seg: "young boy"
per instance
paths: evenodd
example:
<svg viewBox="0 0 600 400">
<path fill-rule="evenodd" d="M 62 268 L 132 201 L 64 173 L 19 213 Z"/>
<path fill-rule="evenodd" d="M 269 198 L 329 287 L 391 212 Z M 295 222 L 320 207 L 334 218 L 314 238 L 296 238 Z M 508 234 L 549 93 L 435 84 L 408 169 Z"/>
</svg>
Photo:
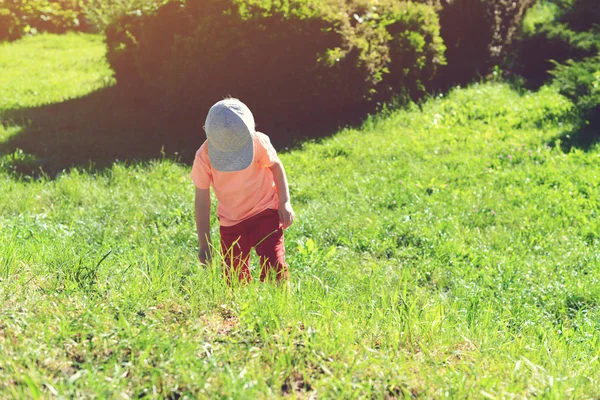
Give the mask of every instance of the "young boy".
<svg viewBox="0 0 600 400">
<path fill-rule="evenodd" d="M 247 106 L 237 99 L 230 98 L 218 102 L 209 109 L 204 128 L 207 139 L 197 151 L 191 173 L 191 177 L 196 187 L 195 209 L 199 246 L 199 261 L 205 265 L 210 259 L 211 238 L 210 233 L 210 186 L 212 186 L 218 201 L 217 213 L 220 224 L 221 248 L 225 262 L 225 272 L 228 280 L 236 275 L 241 282 L 248 282 L 252 279 L 249 268 L 250 251 L 253 246 L 259 256 L 262 268 L 260 278 L 262 282 L 272 273 L 277 280 L 286 280 L 290 277 L 285 261 L 284 238 L 283 230 L 293 223 L 294 215 L 290 202 L 289 189 L 284 168 L 267 136 L 255 130 L 254 118 Z"/>
</svg>

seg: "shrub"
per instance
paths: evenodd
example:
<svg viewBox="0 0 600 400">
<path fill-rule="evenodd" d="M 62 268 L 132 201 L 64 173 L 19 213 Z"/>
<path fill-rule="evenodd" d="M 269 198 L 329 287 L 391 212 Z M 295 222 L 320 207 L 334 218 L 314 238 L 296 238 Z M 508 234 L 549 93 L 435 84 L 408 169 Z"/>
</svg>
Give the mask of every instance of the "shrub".
<svg viewBox="0 0 600 400">
<path fill-rule="evenodd" d="M 563 11 L 560 20 L 576 32 L 580 32 L 593 31 L 598 32 L 600 29 L 600 6 L 597 0 L 571 0 L 567 2 L 563 1 L 559 3 Z"/>
<path fill-rule="evenodd" d="M 465 83 L 477 76 L 488 74 L 492 67 L 499 64 L 510 48 L 514 35 L 524 16 L 525 11 L 534 4 L 535 0 L 447 0 L 442 3 L 440 15 L 441 34 L 447 47 L 446 55 L 448 64 L 440 81 L 441 85 L 446 87 L 456 83 Z"/>
<path fill-rule="evenodd" d="M 600 25 L 600 9 L 597 0 L 556 0 L 539 7 L 533 11 L 543 10 L 544 7 L 553 11 L 553 16 L 542 19 L 539 24 L 533 24 L 521 33 L 522 39 L 518 49 L 514 71 L 521 74 L 528 82 L 530 86 L 538 86 L 553 78 L 554 84 L 558 85 L 562 94 L 572 100 L 582 120 L 591 124 L 592 129 L 583 129 L 582 137 L 590 135 L 600 124 Z"/>
<path fill-rule="evenodd" d="M 384 15 L 384 22 L 378 26 L 385 27 L 385 35 L 390 35 L 389 46 L 389 62 L 386 62 L 385 66 L 389 65 L 389 74 L 385 77 L 384 82 L 394 92 L 404 92 L 414 99 L 418 97 L 430 89 L 440 67 L 446 64 L 444 52 L 446 48 L 440 34 L 439 19 L 431 6 L 409 3 L 397 3 L 394 7 L 390 7 Z"/>
<path fill-rule="evenodd" d="M 122 86 L 131 86 L 141 88 L 145 85 L 150 87 L 159 82 L 162 77 L 157 69 L 170 49 L 169 44 L 174 40 L 177 29 L 182 26 L 182 22 L 176 18 L 168 18 L 166 10 L 172 8 L 174 3 L 170 3 L 163 8 L 159 14 L 153 18 L 143 14 L 135 14 L 125 15 L 119 18 L 117 23 L 113 23 L 107 26 L 105 33 L 108 46 L 107 57 L 110 64 L 115 73 L 117 81 Z M 159 29 L 162 25 L 169 29 L 163 32 Z M 154 40 L 150 39 L 150 33 L 156 34 Z M 152 74 L 154 78 L 144 79 Z M 154 69 L 154 74 L 149 73 Z"/>
<path fill-rule="evenodd" d="M 563 63 L 570 59 L 579 59 L 591 56 L 597 52 L 598 42 L 590 32 L 574 32 L 564 23 L 551 23 L 538 27 L 536 31 L 522 40 L 516 50 L 516 61 L 509 69 L 525 78 L 531 88 L 539 87 L 551 78 L 551 71 L 556 62 Z"/>
<path fill-rule="evenodd" d="M 201 3 L 194 1 L 173 1 L 146 15 L 127 15 L 107 28 L 109 59 L 120 85 L 132 85 L 145 97 L 158 99 L 169 111 L 195 113 L 206 110 L 211 103 L 227 94 L 239 97 L 275 125 L 283 121 L 311 121 L 348 115 L 375 102 L 389 99 L 393 93 L 402 90 L 415 97 L 421 94 L 431 82 L 438 66 L 444 63 L 444 46 L 439 35 L 439 25 L 434 9 L 426 5 L 391 1 L 323 1 L 309 0 L 275 1 L 208 0 Z"/>
<path fill-rule="evenodd" d="M 90 27 L 86 24 L 79 0 L 0 0 L 0 40 L 13 40 L 18 38 L 24 34 L 33 34 L 41 32 L 63 33 L 69 30 L 88 30 Z"/>
<path fill-rule="evenodd" d="M 554 67 L 556 62 L 563 63 L 570 59 L 578 60 L 597 54 L 600 48 L 600 30 L 596 24 L 600 21 L 600 8 L 595 0 L 574 0 L 564 1 L 555 0 L 541 3 L 531 10 L 526 20 L 534 20 L 524 25 L 524 29 L 520 32 L 518 44 L 516 48 L 514 58 L 511 62 L 510 69 L 526 79 L 530 87 L 537 87 L 541 85 L 552 77 L 550 72 Z"/>
<path fill-rule="evenodd" d="M 12 6 L 12 2 L 9 0 L 0 0 L 0 41 L 5 40 L 15 40 L 21 36 L 21 29 L 19 20 L 13 11 Z"/>
<path fill-rule="evenodd" d="M 104 31 L 111 23 L 124 16 L 131 15 L 146 15 L 157 10 L 170 0 L 0 0 L 0 40 L 16 40 L 24 34 L 35 34 L 40 32 L 63 33 L 70 30 L 81 31 Z"/>
<path fill-rule="evenodd" d="M 570 60 L 563 64 L 557 64 L 553 71 L 551 72 L 554 77 L 554 82 L 559 86 L 561 94 L 573 101 L 582 118 L 596 128 L 600 123 L 600 55 L 595 55 L 597 56 L 585 58 L 579 61 Z"/>
<path fill-rule="evenodd" d="M 120 18 L 127 15 L 135 15 L 139 16 L 148 14 L 154 12 L 170 0 L 81 0 L 81 6 L 87 20 L 97 29 L 103 31 L 112 23 L 116 21 Z"/>
<path fill-rule="evenodd" d="M 337 102 L 321 101 L 331 97 L 324 89 L 335 89 L 339 97 L 343 91 L 350 92 L 364 83 L 357 81 L 355 86 L 340 87 L 338 78 L 346 71 L 343 67 L 334 74 L 330 74 L 326 65 L 327 50 L 342 44 L 340 36 L 333 30 L 327 31 L 328 21 L 317 16 L 301 17 L 296 10 L 261 7 L 256 5 L 240 8 L 234 3 L 230 3 L 227 8 L 221 8 L 225 2 L 214 2 L 214 7 L 208 11 L 206 7 L 188 10 L 173 41 L 164 38 L 157 50 L 142 48 L 140 55 L 143 61 L 140 75 L 148 82 L 153 81 L 158 92 L 166 94 L 167 103 L 190 110 L 207 108 L 209 103 L 229 93 L 242 98 L 253 105 L 260 115 L 271 115 L 275 118 L 298 118 L 298 113 L 306 116 L 310 105 L 319 104 L 323 111 L 335 108 Z M 165 31 L 158 26 L 162 19 L 156 18 L 142 37 L 142 42 L 149 44 L 148 38 Z M 146 68 L 146 64 L 156 51 L 160 54 L 168 54 L 159 70 Z M 162 76 L 163 80 L 155 81 L 154 76 Z M 331 71 L 337 69 L 337 65 L 331 65 Z"/>
</svg>

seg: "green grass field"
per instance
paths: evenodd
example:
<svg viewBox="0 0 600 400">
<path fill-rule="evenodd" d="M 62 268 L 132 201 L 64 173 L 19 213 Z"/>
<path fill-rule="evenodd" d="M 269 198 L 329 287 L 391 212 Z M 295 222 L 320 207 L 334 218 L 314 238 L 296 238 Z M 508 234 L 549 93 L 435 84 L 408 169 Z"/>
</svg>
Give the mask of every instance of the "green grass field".
<svg viewBox="0 0 600 400">
<path fill-rule="evenodd" d="M 0 397 L 229 398 L 305 397 L 334 398 L 595 398 L 600 386 L 600 147 L 593 146 L 585 151 L 559 145 L 571 131 L 571 104 L 548 86 L 535 93 L 519 93 L 506 84 L 481 84 L 457 90 L 414 107 L 369 118 L 360 129 L 346 129 L 318 143 L 308 142 L 281 157 L 287 169 L 297 221 L 286 233 L 287 255 L 292 277 L 290 293 L 274 285 L 255 283 L 243 288 L 227 288 L 216 267 L 206 271 L 197 264 L 190 166 L 163 157 L 136 163 L 115 163 L 102 170 L 88 171 L 76 155 L 63 153 L 44 156 L 42 145 L 60 133 L 68 114 L 61 111 L 59 125 L 50 116 L 18 119 L 28 109 L 45 106 L 60 108 L 113 89 L 100 36 L 38 36 L 0 47 L 0 170 Z M 90 112 L 73 115 L 78 122 L 68 136 L 87 149 L 102 145 L 104 138 L 88 134 Z M 29 178 L 17 172 L 24 165 L 59 166 L 63 156 L 79 166 L 59 174 Z M 125 133 L 138 125 L 114 117 L 112 123 Z M 43 141 L 35 144 L 19 138 L 32 128 Z M 25 67 L 34 54 L 43 55 L 44 65 Z M 139 111 L 118 109 L 119 115 Z"/>
</svg>

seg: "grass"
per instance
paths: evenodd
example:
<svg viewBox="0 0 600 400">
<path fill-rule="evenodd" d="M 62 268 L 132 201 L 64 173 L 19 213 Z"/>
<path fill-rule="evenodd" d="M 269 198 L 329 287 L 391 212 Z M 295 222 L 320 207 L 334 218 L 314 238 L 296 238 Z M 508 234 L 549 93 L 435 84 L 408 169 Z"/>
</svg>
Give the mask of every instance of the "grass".
<svg viewBox="0 0 600 400">
<path fill-rule="evenodd" d="M 64 101 L 83 96 L 114 83 L 108 64 L 104 59 L 105 51 L 102 36 L 81 34 L 70 34 L 62 36 L 42 35 L 23 38 L 18 44 L 8 43 L 0 43 L 0 51 L 2 55 L 0 63 L 0 98 L 2 98 L 2 110 L 35 107 Z"/>
<path fill-rule="evenodd" d="M 12 163 L 27 157 L 27 152 L 4 154 L 0 183 L 0 365 L 0 394 L 4 397 L 52 397 L 251 398 L 279 397 L 364 398 L 441 397 L 504 398 L 509 397 L 592 398 L 600 384 L 600 268 L 599 245 L 600 148 L 564 150 L 559 142 L 570 129 L 571 104 L 549 87 L 534 93 L 518 93 L 505 84 L 479 84 L 431 99 L 422 105 L 369 118 L 360 129 L 346 129 L 320 142 L 306 142 L 301 148 L 281 155 L 288 174 L 297 221 L 286 233 L 287 256 L 292 276 L 290 293 L 272 285 L 258 283 L 232 290 L 225 285 L 216 267 L 205 271 L 197 264 L 189 166 L 165 158 L 139 163 L 117 163 L 93 174 L 76 167 L 52 177 L 18 178 L 11 170 Z M 21 95 L 18 107 L 32 107 L 36 98 Z M 78 37 L 94 49 L 99 43 L 96 37 Z M 64 94 L 43 94 L 49 102 L 61 102 Z M 94 80 L 82 72 L 78 80 Z M 57 41 L 53 35 L 35 39 Z"/>
<path fill-rule="evenodd" d="M 25 38 L 16 43 L 0 44 L 0 152 L 11 156 L 10 168 L 14 172 L 30 175 L 47 175 L 53 177 L 62 171 L 75 167 L 98 170 L 108 167 L 116 161 L 154 159 L 165 153 L 172 154 L 183 148 L 178 156 L 187 161 L 193 159 L 194 149 L 201 141 L 196 132 L 199 124 L 195 121 L 183 121 L 178 123 L 159 109 L 153 108 L 151 99 L 141 98 L 125 89 L 114 87 L 115 81 L 105 58 L 106 49 L 101 35 L 69 34 L 64 36 L 41 35 Z"/>
</svg>

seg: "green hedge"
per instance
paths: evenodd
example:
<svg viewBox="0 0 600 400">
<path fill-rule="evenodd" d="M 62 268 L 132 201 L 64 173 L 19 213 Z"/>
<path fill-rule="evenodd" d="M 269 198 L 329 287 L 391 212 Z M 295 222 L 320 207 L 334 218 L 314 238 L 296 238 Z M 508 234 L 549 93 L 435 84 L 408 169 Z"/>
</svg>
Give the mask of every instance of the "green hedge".
<svg viewBox="0 0 600 400">
<path fill-rule="evenodd" d="M 600 44 L 600 5 L 597 0 L 544 0 L 537 4 L 528 18 L 535 23 L 530 23 L 523 29 L 512 70 L 524 78 L 529 87 L 537 87 L 551 80 L 560 88 L 561 93 L 573 101 L 583 121 L 591 123 L 591 129 L 585 129 L 586 135 L 600 127 Z"/>
<path fill-rule="evenodd" d="M 169 0 L 79 0 L 87 21 L 98 31 L 104 31 L 109 25 L 125 15 L 147 15 L 154 12 L 159 8 L 169 2 Z"/>
<path fill-rule="evenodd" d="M 22 30 L 20 24 L 20 20 L 10 7 L 13 5 L 9 3 L 9 0 L 0 0 L 0 41 L 7 40 L 14 40 L 18 38 L 22 35 Z"/>
<path fill-rule="evenodd" d="M 554 78 L 554 83 L 558 85 L 561 93 L 573 101 L 583 121 L 591 125 L 594 129 L 600 127 L 600 54 L 592 57 L 588 57 L 578 61 L 569 60 L 564 64 L 557 64 L 555 68 L 551 72 Z M 598 135 L 597 131 L 592 133 Z"/>
<path fill-rule="evenodd" d="M 441 34 L 447 47 L 447 55 L 448 64 L 440 78 L 442 86 L 447 87 L 457 83 L 466 83 L 479 76 L 484 76 L 489 73 L 494 66 L 501 64 L 504 58 L 510 53 L 515 35 L 528 9 L 534 4 L 536 0 L 443 0 L 440 6 L 440 14 Z"/>
<path fill-rule="evenodd" d="M 571 59 L 577 60 L 594 55 L 600 47 L 600 39 L 591 32 L 574 32 L 565 23 L 555 22 L 538 27 L 535 32 L 527 36 L 520 42 L 516 51 L 516 61 L 510 67 L 513 72 L 523 77 L 530 88 L 537 88 L 552 78 L 551 72 L 556 62 L 563 63 Z"/>
<path fill-rule="evenodd" d="M 40 32 L 63 33 L 69 30 L 89 30 L 90 28 L 86 21 L 82 7 L 83 2 L 79 0 L 0 0 L 0 40 L 14 40 L 20 37 L 24 34 L 34 34 Z"/>
<path fill-rule="evenodd" d="M 107 27 L 108 56 L 120 85 L 127 85 L 141 97 L 155 99 L 171 112 L 204 113 L 210 104 L 228 94 L 241 98 L 271 124 L 313 121 L 343 117 L 390 98 L 397 92 L 418 98 L 429 87 L 439 66 L 444 64 L 444 45 L 439 34 L 439 22 L 432 6 L 406 2 L 365 0 L 349 2 L 343 1 L 306 0 L 274 1 L 208 0 L 200 2 L 191 1 L 173 1 L 148 14 L 125 16 Z"/>
<path fill-rule="evenodd" d="M 600 5 L 597 0 L 545 0 L 539 2 L 527 17 L 535 23 L 530 23 L 520 34 L 519 41 L 510 70 L 524 77 L 530 87 L 538 87 L 552 78 L 551 72 L 554 68 L 556 62 L 563 63 L 570 59 L 577 60 L 593 56 L 600 51 L 600 29 L 597 25 L 600 21 Z M 542 14 L 543 18 L 535 17 Z"/>
</svg>

